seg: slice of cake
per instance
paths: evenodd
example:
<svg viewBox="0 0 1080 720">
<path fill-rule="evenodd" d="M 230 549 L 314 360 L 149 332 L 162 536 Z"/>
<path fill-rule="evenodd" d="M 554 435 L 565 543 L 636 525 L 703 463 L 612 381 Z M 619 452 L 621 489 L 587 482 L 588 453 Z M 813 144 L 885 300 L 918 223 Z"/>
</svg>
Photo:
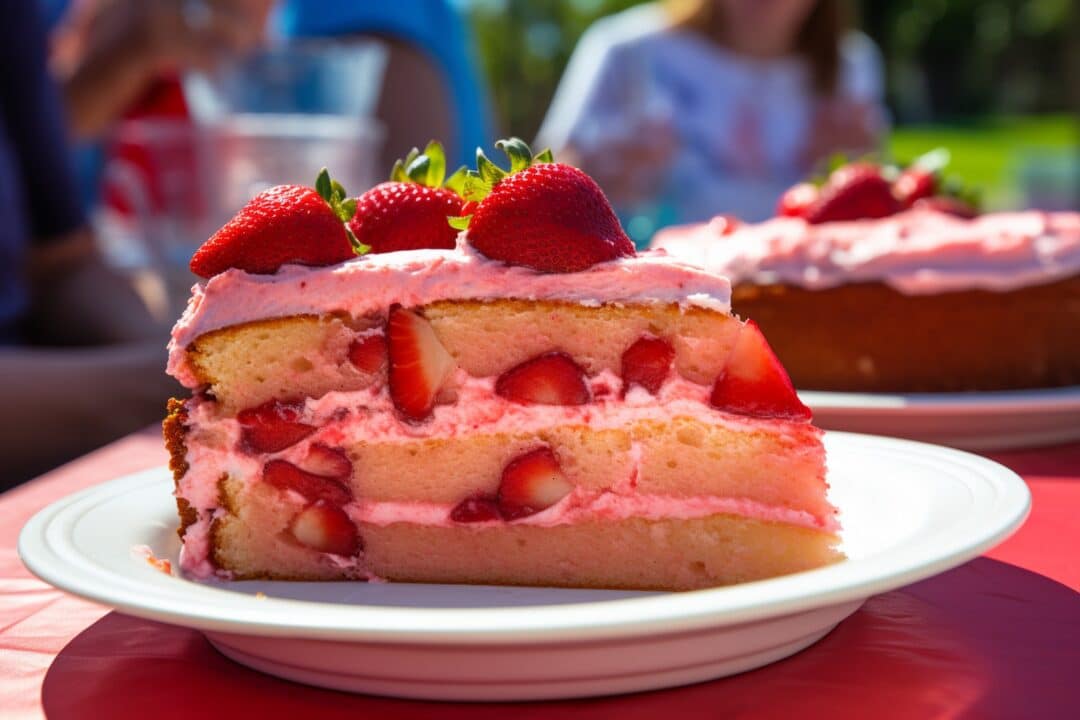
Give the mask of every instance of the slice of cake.
<svg viewBox="0 0 1080 720">
<path fill-rule="evenodd" d="M 684 590 L 757 579 L 819 567 L 838 559 L 835 510 L 827 500 L 822 438 L 758 328 L 731 316 L 727 279 L 656 253 L 636 254 L 598 188 L 586 175 L 509 140 L 510 174 L 479 155 L 479 173 L 455 173 L 444 187 L 441 154 L 433 144 L 395 170 L 395 179 L 352 201 L 325 177 L 316 188 L 276 188 L 258 197 L 196 253 L 192 268 L 205 276 L 173 332 L 169 370 L 194 394 L 171 402 L 165 428 L 181 518 L 182 566 L 189 574 L 227 578 L 348 579 Z M 444 250 L 448 214 L 464 231 Z M 354 248 L 378 250 L 356 258 Z"/>
<path fill-rule="evenodd" d="M 932 194 L 942 189 L 934 174 L 911 167 L 889 184 L 878 167 L 863 164 L 837 169 L 822 188 L 799 185 L 782 198 L 778 219 L 747 226 L 722 216 L 707 224 L 668 229 L 656 235 L 652 247 L 731 278 L 733 311 L 760 324 L 798 388 L 843 391 L 929 392 L 1037 388 L 1080 384 L 1080 213 L 1032 211 L 975 215 L 974 207 L 955 197 Z"/>
</svg>

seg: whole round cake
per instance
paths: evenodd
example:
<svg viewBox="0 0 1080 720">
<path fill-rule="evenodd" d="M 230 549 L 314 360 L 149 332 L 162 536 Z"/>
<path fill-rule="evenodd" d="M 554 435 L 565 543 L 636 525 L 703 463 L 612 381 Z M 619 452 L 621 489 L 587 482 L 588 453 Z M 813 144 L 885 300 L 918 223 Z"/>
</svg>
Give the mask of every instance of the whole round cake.
<svg viewBox="0 0 1080 720">
<path fill-rule="evenodd" d="M 1080 213 L 1031 211 L 977 215 L 955 198 L 930 195 L 912 202 L 896 189 L 902 180 L 886 181 L 874 167 L 863 164 L 837 170 L 820 190 L 798 185 L 781 202 L 779 213 L 789 215 L 749 226 L 722 216 L 706 224 L 667 229 L 656 236 L 653 247 L 731 279 L 733 312 L 758 322 L 798 388 L 818 390 L 908 392 L 984 391 L 1080 385 Z"/>
</svg>

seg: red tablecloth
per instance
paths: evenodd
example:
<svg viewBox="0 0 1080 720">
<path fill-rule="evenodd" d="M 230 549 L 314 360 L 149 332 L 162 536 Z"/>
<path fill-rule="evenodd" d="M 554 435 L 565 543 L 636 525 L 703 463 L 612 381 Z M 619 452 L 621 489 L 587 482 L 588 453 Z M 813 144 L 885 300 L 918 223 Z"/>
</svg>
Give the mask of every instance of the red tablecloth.
<svg viewBox="0 0 1080 720">
<path fill-rule="evenodd" d="M 68 596 L 33 578 L 17 558 L 15 547 L 19 529 L 34 512 L 62 496 L 92 484 L 166 461 L 156 433 L 138 433 L 0 496 L 0 718 L 175 718 L 257 717 L 262 719 L 308 717 L 333 718 L 551 718 L 757 717 L 952 718 L 1080 718 L 1080 444 L 992 455 L 1024 476 L 1034 495 L 1033 512 L 1023 529 L 985 557 L 931 579 L 874 598 L 817 645 L 789 659 L 749 673 L 689 687 L 606 699 L 508 705 L 440 704 L 348 695 L 285 682 L 236 665 L 216 653 L 198 632 L 125 616 Z"/>
</svg>

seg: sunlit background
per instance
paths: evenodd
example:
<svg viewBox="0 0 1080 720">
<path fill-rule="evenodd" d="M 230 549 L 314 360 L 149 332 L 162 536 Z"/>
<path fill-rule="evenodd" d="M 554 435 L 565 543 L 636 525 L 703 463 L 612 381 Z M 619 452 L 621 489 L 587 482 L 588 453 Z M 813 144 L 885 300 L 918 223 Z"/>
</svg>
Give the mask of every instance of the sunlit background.
<svg viewBox="0 0 1080 720">
<path fill-rule="evenodd" d="M 887 102 L 894 125 L 887 149 L 897 160 L 908 160 L 934 147 L 945 146 L 952 152 L 952 171 L 983 191 L 986 208 L 1033 207 L 1069 209 L 1080 207 L 1080 139 L 1076 120 L 1080 105 L 1080 14 L 1070 0 L 865 0 L 850 4 L 853 25 L 871 36 L 885 60 Z M 465 0 L 460 3 L 475 30 L 480 59 L 492 93 L 498 125 L 506 132 L 532 138 L 543 118 L 556 85 L 580 35 L 598 18 L 641 3 L 637 0 L 557 0 L 538 2 L 503 0 Z"/>
<path fill-rule="evenodd" d="M 255 194 L 278 183 L 311 184 L 323 165 L 355 196 L 388 177 L 393 160 L 436 137 L 445 143 L 451 164 L 472 163 L 477 145 L 505 163 L 492 148 L 496 139 L 512 135 L 553 148 L 561 159 L 580 165 L 600 183 L 636 245 L 645 247 L 658 229 L 727 213 L 752 222 L 773 216 L 778 198 L 837 150 L 877 151 L 881 160 L 905 163 L 938 147 L 952 154 L 947 173 L 981 192 L 984 210 L 1080 208 L 1080 152 L 1076 121 L 1080 100 L 1080 5 L 1074 0 L 663 0 L 654 7 L 670 22 L 679 7 L 709 8 L 721 22 L 654 23 L 648 30 L 668 46 L 698 43 L 696 56 L 663 66 L 630 53 L 604 58 L 632 97 L 608 103 L 609 75 L 569 61 L 594 29 L 641 10 L 633 0 L 154 0 L 28 0 L 0 26 L 7 78 L 36 100 L 9 108 L 24 135 L 3 137 L 15 121 L 0 126 L 0 210 L 9 209 L 3 241 L 6 305 L 0 302 L 0 333 L 22 378 L 38 415 L 7 432 L 7 453 L 27 456 L 12 477 L 26 477 L 160 418 L 163 399 L 176 390 L 161 372 L 169 329 L 188 301 L 194 277 L 187 266 L 194 250 Z M 32 288 L 20 260 L 56 236 L 88 251 L 94 275 L 80 282 L 68 265 Z M 853 36 L 862 51 L 842 69 L 861 77 L 861 94 L 841 85 L 840 63 L 833 61 L 829 83 L 818 83 L 821 57 L 831 52 L 835 61 Z M 836 12 L 866 36 L 845 34 L 833 19 L 815 57 L 800 44 L 813 19 Z M 784 26 L 782 46 L 746 51 L 786 11 L 801 24 Z M 550 141 L 549 123 L 556 110 L 574 117 L 578 133 Z M 695 114 L 670 89 L 673 76 L 698 94 Z M 34 298 L 55 299 L 52 318 L 30 306 Z M 759 91 L 762 68 L 772 75 L 771 95 Z M 727 86 L 697 68 L 727 71 Z M 115 298 L 132 280 L 140 297 Z M 848 132 L 856 115 L 864 120 L 856 142 Z M 109 405 L 111 426 L 98 417 L 101 405 Z M 728 19 L 744 15 L 739 31 Z M 43 363 L 39 351 L 61 364 Z"/>
</svg>

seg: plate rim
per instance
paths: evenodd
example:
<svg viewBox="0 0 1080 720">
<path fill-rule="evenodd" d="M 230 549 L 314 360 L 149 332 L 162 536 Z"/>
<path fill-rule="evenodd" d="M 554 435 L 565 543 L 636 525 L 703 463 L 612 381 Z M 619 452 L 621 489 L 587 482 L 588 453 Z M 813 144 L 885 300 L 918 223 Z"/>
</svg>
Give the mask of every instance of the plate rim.
<svg viewBox="0 0 1080 720">
<path fill-rule="evenodd" d="M 59 499 L 39 511 L 22 527 L 18 542 L 19 558 L 35 575 L 59 589 L 132 615 L 211 632 L 357 642 L 475 645 L 538 643 L 623 639 L 660 634 L 678 635 L 703 628 L 748 623 L 861 599 L 935 575 L 979 555 L 1016 531 L 1030 514 L 1031 494 L 1021 476 L 994 461 L 960 450 L 901 439 L 832 431 L 826 433 L 826 443 L 852 444 L 851 450 L 927 451 L 953 461 L 993 489 L 996 495 L 977 524 L 969 519 L 951 528 L 971 526 L 961 543 L 945 553 L 867 574 L 867 560 L 851 560 L 786 576 L 719 588 L 559 605 L 488 608 L 409 608 L 354 604 L 350 605 L 272 598 L 239 602 L 256 613 L 184 604 L 181 590 L 179 603 L 135 596 L 62 573 L 65 561 L 53 552 L 45 535 L 63 513 L 100 495 L 102 500 L 127 489 L 161 481 L 164 465 L 125 475 Z M 195 583 L 198 593 L 227 593 L 233 600 L 241 595 L 209 584 Z M 809 575 L 820 578 L 816 587 L 799 590 Z M 279 611 L 273 621 L 257 619 L 268 610 Z M 288 612 L 305 609 L 319 612 Z"/>
<path fill-rule="evenodd" d="M 815 411 L 838 411 L 847 410 L 878 413 L 910 413 L 916 411 L 952 412 L 993 411 L 1036 413 L 1050 411 L 1080 411 L 1080 384 L 1059 387 L 993 391 L 925 393 L 858 392 L 852 391 L 796 390 L 800 399 Z"/>
</svg>

